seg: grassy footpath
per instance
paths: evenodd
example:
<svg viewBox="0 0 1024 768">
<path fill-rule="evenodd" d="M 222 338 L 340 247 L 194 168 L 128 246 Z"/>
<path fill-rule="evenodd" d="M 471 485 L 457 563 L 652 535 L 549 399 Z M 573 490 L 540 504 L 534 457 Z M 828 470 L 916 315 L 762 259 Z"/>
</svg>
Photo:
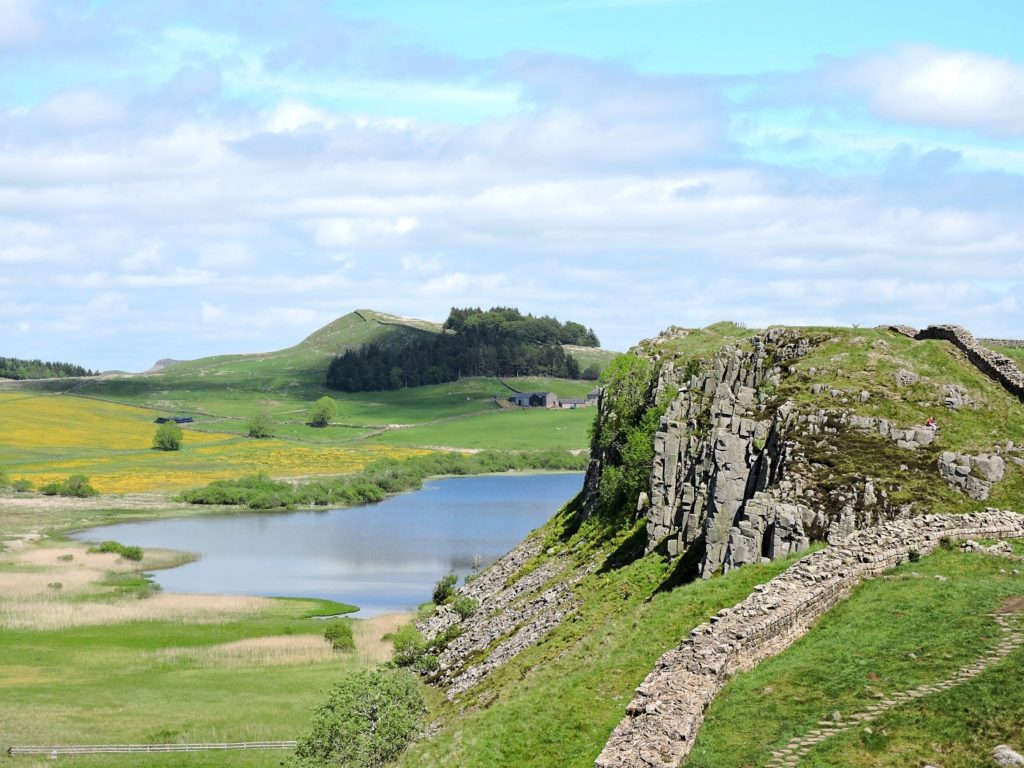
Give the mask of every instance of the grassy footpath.
<svg viewBox="0 0 1024 768">
<path fill-rule="evenodd" d="M 980 655 L 1001 637 L 1001 631 L 988 615 L 1010 596 L 1024 594 L 1024 576 L 1012 574 L 1006 559 L 941 551 L 914 564 L 908 564 L 857 588 L 851 597 L 830 611 L 810 633 L 782 654 L 731 681 L 712 705 L 686 766 L 690 768 L 719 768 L 726 765 L 761 766 L 790 738 L 807 733 L 836 710 L 846 715 L 867 709 L 878 697 L 944 679 Z M 929 762 L 947 768 L 973 766 L 1001 740 L 1024 748 L 1020 696 L 1008 694 L 1024 668 L 1024 652 L 1019 651 L 972 683 L 900 707 L 871 725 L 873 735 L 860 731 L 826 740 L 800 763 L 811 768 L 864 768 L 884 765 L 917 768 Z M 984 720 L 988 723 L 977 736 L 960 743 L 970 724 Z"/>
</svg>

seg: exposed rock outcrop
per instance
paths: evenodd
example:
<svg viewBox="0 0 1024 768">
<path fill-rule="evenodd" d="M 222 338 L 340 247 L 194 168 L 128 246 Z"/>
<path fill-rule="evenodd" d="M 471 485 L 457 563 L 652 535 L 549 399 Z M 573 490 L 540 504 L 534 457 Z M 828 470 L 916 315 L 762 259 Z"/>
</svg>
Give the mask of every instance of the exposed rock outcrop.
<svg viewBox="0 0 1024 768">
<path fill-rule="evenodd" d="M 942 453 L 938 460 L 938 469 L 941 476 L 952 487 L 966 494 L 971 498 L 977 500 L 987 500 L 993 484 L 1004 478 L 1005 462 L 1001 456 L 994 454 L 985 454 L 974 456 L 946 451 Z"/>
</svg>

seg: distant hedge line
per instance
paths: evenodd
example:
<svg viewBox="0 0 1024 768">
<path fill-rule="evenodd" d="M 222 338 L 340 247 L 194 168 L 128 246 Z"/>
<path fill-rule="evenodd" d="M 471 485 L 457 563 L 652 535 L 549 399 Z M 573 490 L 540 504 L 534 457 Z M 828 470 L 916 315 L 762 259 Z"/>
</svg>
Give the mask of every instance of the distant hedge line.
<svg viewBox="0 0 1024 768">
<path fill-rule="evenodd" d="M 440 452 L 404 460 L 381 459 L 371 463 L 361 472 L 345 476 L 294 483 L 272 479 L 264 473 L 228 480 L 219 480 L 182 494 L 183 500 L 191 504 L 236 505 L 256 509 L 275 509 L 311 506 L 348 505 L 379 501 L 391 494 L 420 488 L 424 479 L 432 476 L 451 475 L 470 475 L 533 469 L 580 471 L 585 469 L 588 459 L 586 455 L 574 455 L 565 451 L 552 450 L 539 452 L 484 452 L 473 454 Z"/>
</svg>

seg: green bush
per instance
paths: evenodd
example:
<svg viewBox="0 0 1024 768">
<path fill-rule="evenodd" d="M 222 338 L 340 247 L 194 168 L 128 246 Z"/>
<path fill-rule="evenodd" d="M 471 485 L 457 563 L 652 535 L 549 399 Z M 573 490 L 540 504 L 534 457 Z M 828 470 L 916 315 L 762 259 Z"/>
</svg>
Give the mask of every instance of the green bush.
<svg viewBox="0 0 1024 768">
<path fill-rule="evenodd" d="M 345 651 L 354 651 L 355 645 L 352 628 L 350 623 L 346 621 L 332 621 L 326 627 L 324 633 L 324 637 L 331 642 L 333 649 Z"/>
<path fill-rule="evenodd" d="M 462 619 L 466 619 L 473 615 L 479 607 L 477 601 L 470 597 L 462 595 L 455 598 L 451 603 L 452 607 Z"/>
<path fill-rule="evenodd" d="M 920 562 L 921 556 L 919 551 L 915 549 L 910 549 L 908 553 L 908 561 L 912 563 Z"/>
<path fill-rule="evenodd" d="M 68 477 L 65 481 L 54 481 L 41 486 L 39 490 L 44 495 L 52 496 L 56 495 L 68 497 L 84 498 L 98 495 L 98 491 L 93 488 L 85 475 L 77 474 Z M 22 481 L 18 482 L 19 487 Z"/>
<path fill-rule="evenodd" d="M 115 553 L 128 560 L 135 561 L 141 561 L 144 554 L 142 548 L 138 546 L 127 546 L 115 541 L 108 540 L 94 547 L 89 548 L 88 552 L 93 553 Z"/>
<path fill-rule="evenodd" d="M 296 749 L 297 765 L 305 767 L 339 765 L 354 768 L 378 768 L 396 759 L 420 730 L 420 724 L 425 708 L 418 681 L 414 675 L 405 670 L 383 667 L 351 674 L 329 691 L 327 700 L 315 710 L 310 731 L 299 738 Z"/>
<path fill-rule="evenodd" d="M 337 414 L 337 404 L 330 396 L 323 396 L 312 407 L 309 412 L 307 418 L 307 422 L 309 426 L 321 428 L 329 425 L 332 420 L 336 418 Z"/>
<path fill-rule="evenodd" d="M 247 422 L 248 436 L 252 438 L 259 439 L 268 438 L 272 436 L 273 420 L 268 413 L 261 411 L 253 415 Z"/>
<path fill-rule="evenodd" d="M 28 492 L 33 489 L 33 484 L 29 479 L 21 478 L 14 481 L 11 486 L 14 491 L 21 493 Z"/>
<path fill-rule="evenodd" d="M 153 441 L 153 447 L 160 450 L 171 451 L 176 451 L 180 449 L 184 440 L 184 434 L 182 429 L 174 421 L 168 421 L 159 425 L 156 430 Z"/>
<path fill-rule="evenodd" d="M 457 577 L 454 572 L 450 572 L 435 583 L 432 594 L 432 601 L 437 605 L 441 605 L 447 602 L 454 595 L 455 585 L 457 582 Z"/>
<path fill-rule="evenodd" d="M 412 670 L 424 675 L 430 675 L 436 672 L 440 669 L 440 664 L 439 657 L 434 654 L 427 654 L 425 653 L 418 658 L 412 666 Z"/>
<path fill-rule="evenodd" d="M 394 635 L 392 639 L 394 651 L 393 656 L 394 663 L 399 666 L 414 666 L 428 650 L 428 644 L 420 631 L 412 624 L 407 624 L 400 628 Z"/>
<path fill-rule="evenodd" d="M 99 494 L 91 485 L 88 478 L 84 475 L 80 474 L 76 474 L 69 477 L 63 484 L 63 492 L 59 495 L 78 497 L 90 497 Z"/>
</svg>

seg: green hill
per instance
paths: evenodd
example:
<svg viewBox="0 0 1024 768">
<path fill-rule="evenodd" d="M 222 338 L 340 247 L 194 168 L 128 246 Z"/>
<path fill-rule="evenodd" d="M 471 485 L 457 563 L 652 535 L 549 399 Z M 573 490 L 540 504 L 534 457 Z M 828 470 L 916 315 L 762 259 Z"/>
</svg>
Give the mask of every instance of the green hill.
<svg viewBox="0 0 1024 768">
<path fill-rule="evenodd" d="M 698 330 L 672 329 L 619 359 L 608 376 L 606 407 L 593 428 L 592 462 L 582 494 L 499 563 L 459 589 L 479 603 L 468 619 L 445 605 L 419 625 L 439 663 L 430 704 L 431 737 L 409 747 L 401 766 L 592 766 L 640 685 L 662 656 L 720 610 L 731 607 L 800 557 L 853 530 L 930 513 L 968 513 L 990 506 L 1024 512 L 1024 404 L 948 341 L 886 329 L 778 328 L 757 332 L 726 322 Z M 685 767 L 775 766 L 773 752 L 805 734 L 816 749 L 800 766 L 970 766 L 1001 741 L 1021 750 L 1020 701 L 1012 692 L 1024 666 L 1023 647 L 972 682 L 912 701 L 900 692 L 946 679 L 991 651 L 1001 632 L 989 614 L 1024 594 L 1024 544 L 1009 559 L 959 551 L 956 545 L 912 560 L 873 582 L 865 582 L 784 653 L 732 682 L 713 706 Z M 814 729 L 836 711 L 856 713 L 892 698 L 902 701 L 873 733 L 856 728 L 827 740 Z M 946 471 L 953 455 L 973 461 L 957 474 Z M 802 525 L 792 550 L 777 543 Z M 937 418 L 940 430 L 925 430 L 928 418 Z M 961 492 L 967 473 L 974 495 Z"/>
</svg>

